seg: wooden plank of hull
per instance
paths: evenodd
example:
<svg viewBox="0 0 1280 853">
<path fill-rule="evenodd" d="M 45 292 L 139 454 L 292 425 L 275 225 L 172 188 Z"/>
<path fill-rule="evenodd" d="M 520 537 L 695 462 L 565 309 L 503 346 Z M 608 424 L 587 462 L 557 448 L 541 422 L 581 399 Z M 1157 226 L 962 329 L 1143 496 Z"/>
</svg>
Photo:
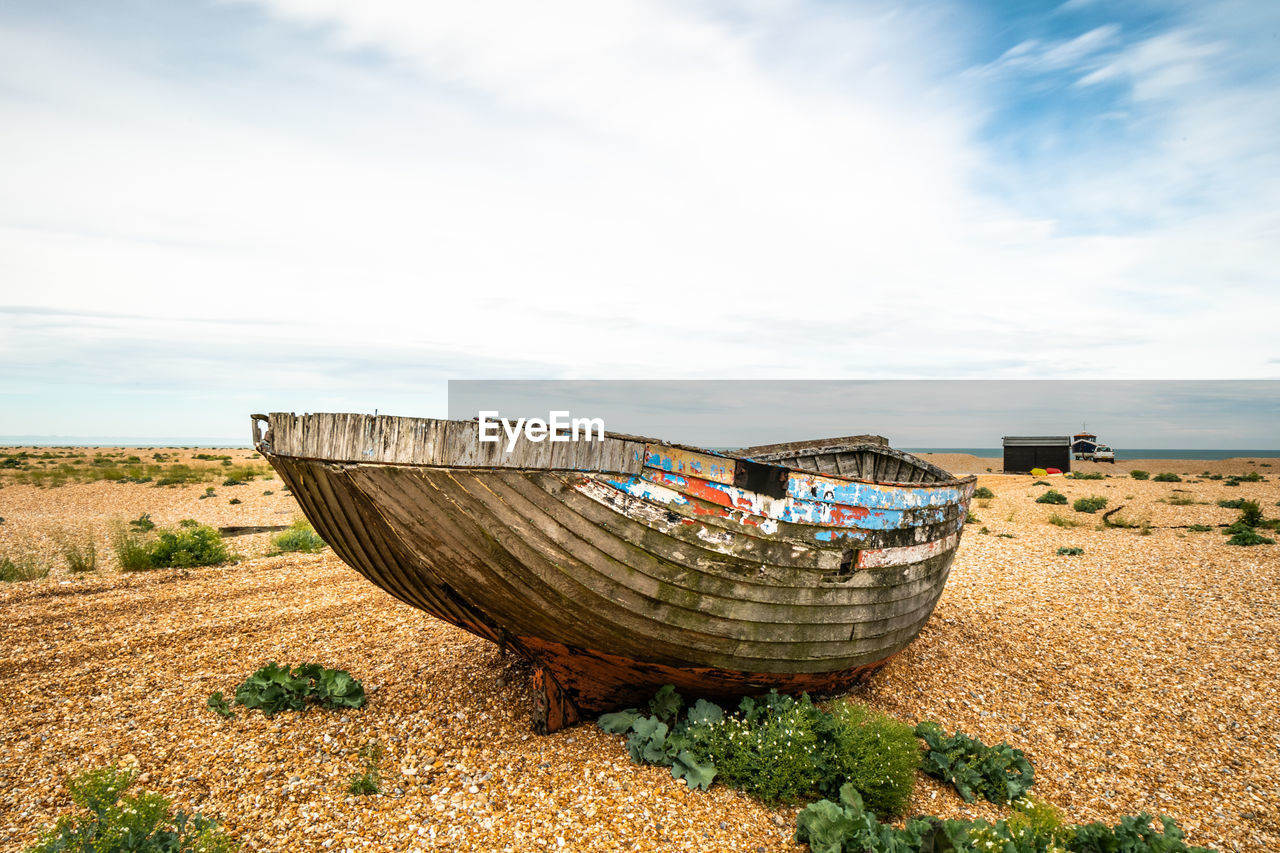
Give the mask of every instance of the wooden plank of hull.
<svg viewBox="0 0 1280 853">
<path fill-rule="evenodd" d="M 375 504 L 394 529 L 404 551 L 410 555 L 421 572 L 443 586 L 458 582 L 464 587 L 467 600 L 477 608 L 483 608 L 489 621 L 499 625 L 514 624 L 511 615 L 501 610 L 505 602 L 523 601 L 521 614 L 531 630 L 551 635 L 559 628 L 559 619 L 554 617 L 572 603 L 559 597 L 545 598 L 542 591 L 517 586 L 514 580 L 523 571 L 517 558 L 504 548 L 491 531 L 469 522 L 447 490 L 441 489 L 437 480 L 448 480 L 450 472 L 437 472 L 436 480 L 415 469 L 387 468 L 381 481 L 370 485 L 367 471 L 353 470 L 354 485 Z"/>
<path fill-rule="evenodd" d="M 772 534 L 782 522 L 811 526 L 825 530 L 836 528 L 875 531 L 917 527 L 946 520 L 969 498 L 959 489 L 902 489 L 894 491 L 858 483 L 848 483 L 817 475 L 793 473 L 787 485 L 787 493 L 777 498 L 765 497 L 743 489 L 690 477 L 646 470 L 638 476 L 606 478 L 607 482 L 628 493 L 670 507 L 679 507 L 694 498 L 736 512 L 736 521 L 757 525 L 763 531 Z M 820 535 L 820 530 L 805 530 L 801 527 L 794 530 L 795 536 L 803 541 L 831 539 Z"/>
<path fill-rule="evenodd" d="M 638 656 L 665 647 L 670 659 L 688 663 L 691 652 L 719 665 L 769 668 L 850 655 L 849 624 L 860 623 L 865 633 L 860 642 L 872 641 L 924 606 L 931 608 L 937 591 L 932 585 L 901 601 L 888 601 L 894 590 L 868 590 L 862 601 L 850 600 L 837 627 L 799 612 L 804 609 L 790 602 L 769 605 L 776 615 L 750 619 L 750 604 L 724 598 L 723 607 L 713 607 L 712 597 L 685 590 L 673 583 L 649 579 L 629 565 L 611 559 L 588 562 L 557 544 L 554 535 L 523 518 L 511 508 L 512 494 L 499 494 L 495 476 L 457 475 L 450 480 L 471 487 L 451 493 L 476 524 L 472 533 L 459 538 L 478 544 L 472 556 L 437 567 L 443 581 L 488 611 L 503 610 L 500 620 L 529 620 L 531 597 L 551 602 L 542 633 L 573 645 L 616 647 L 622 644 Z M 391 517 L 397 527 L 403 526 L 411 543 L 420 536 L 421 515 L 402 511 Z M 517 588 L 502 590 L 492 586 L 493 566 L 500 559 L 505 581 Z M 446 509 L 437 505 L 431 524 L 445 524 Z M 410 489 L 416 478 L 400 476 L 400 485 Z M 399 501 L 402 507 L 422 505 L 420 500 Z M 360 487 L 378 490 L 377 484 L 362 482 Z M 554 534 L 574 537 L 567 528 Z M 551 526 L 558 523 L 548 516 L 542 521 Z M 777 596 L 784 600 L 788 591 L 780 589 Z M 592 526 L 594 536 L 604 535 Z"/>
<path fill-rule="evenodd" d="M 511 473 L 496 474 L 488 486 L 513 514 L 534 525 L 548 540 L 548 559 L 560 565 L 567 559 L 579 559 L 582 572 L 608 575 L 613 586 L 623 585 L 658 602 L 679 601 L 681 607 L 697 614 L 697 618 L 716 617 L 763 625 L 785 626 L 789 639 L 806 634 L 807 627 L 821 628 L 806 635 L 813 640 L 829 634 L 839 640 L 844 632 L 836 627 L 866 615 L 852 612 L 847 602 L 832 602 L 827 605 L 801 605 L 794 599 L 795 585 L 787 589 L 728 583 L 717 577 L 706 579 L 703 572 L 680 571 L 673 574 L 671 563 L 657 564 L 662 573 L 648 574 L 633 561 L 618 561 L 602 548 L 611 537 L 599 537 L 594 526 L 567 525 L 563 505 L 557 506 L 558 512 L 536 500 L 541 490 L 526 488 L 529 478 Z M 904 584 L 866 594 L 876 596 L 877 615 L 888 619 L 911 607 L 914 599 L 933 590 L 931 584 L 918 583 L 912 591 Z M 764 634 L 755 631 L 754 639 L 765 639 Z M 935 557 L 942 549 L 926 555 Z M 891 565 L 886 557 L 881 564 Z"/>
<path fill-rule="evenodd" d="M 707 453 L 697 453 L 684 448 L 648 445 L 646 448 L 644 466 L 677 475 L 689 475 L 721 484 L 732 485 L 735 481 L 735 460 Z"/>
<path fill-rule="evenodd" d="M 678 517 L 674 520 L 659 519 L 669 525 L 658 529 L 690 546 L 679 551 L 668 549 L 659 561 L 643 546 L 653 530 L 628 516 L 577 498 L 573 492 L 566 492 L 561 499 L 572 512 L 561 520 L 573 529 L 594 526 L 607 528 L 614 536 L 603 541 L 609 555 L 641 571 L 652 570 L 663 575 L 697 574 L 706 586 L 726 589 L 725 594 L 748 600 L 773 601 L 778 597 L 777 587 L 784 587 L 786 600 L 800 604 L 838 604 L 845 598 L 839 587 L 866 587 L 899 586 L 911 580 L 906 574 L 911 566 L 898 566 L 899 570 L 840 574 L 845 552 L 830 548 L 823 549 L 788 546 L 791 565 L 787 565 L 772 551 L 759 551 L 737 545 L 752 534 L 743 531 L 726 545 L 719 532 L 703 534 L 704 528 L 689 532 L 706 520 Z M 580 535 L 590 535 L 587 528 Z"/>
<path fill-rule="evenodd" d="M 941 538 L 959 530 L 964 523 L 967 501 L 939 507 L 916 507 L 905 510 L 877 510 L 832 506 L 828 508 L 817 507 L 811 502 L 774 502 L 763 510 L 773 513 L 777 518 L 761 517 L 756 511 L 736 509 L 729 498 L 719 495 L 720 503 L 712 503 L 715 492 L 697 489 L 675 494 L 678 483 L 652 483 L 633 478 L 619 480 L 611 477 L 604 481 L 631 495 L 662 505 L 651 509 L 660 515 L 668 511 L 681 512 L 686 508 L 692 511 L 700 523 L 717 526 L 736 534 L 755 530 L 774 539 L 801 546 L 819 544 L 830 547 L 838 540 L 846 547 L 884 547 L 917 544 Z M 583 492 L 601 499 L 623 514 L 632 512 L 631 503 L 611 498 L 607 491 L 582 487 Z M 825 517 L 829 523 L 824 525 L 811 520 L 813 516 Z M 783 557 L 779 564 L 789 566 L 792 562 Z M 714 484 L 703 484 L 712 490 L 722 488 Z M 794 514 L 800 509 L 810 517 Z M 672 476 L 654 473 L 659 478 Z"/>
<path fill-rule="evenodd" d="M 273 465 L 299 501 L 305 513 L 326 541 L 344 561 L 378 586 L 405 603 L 492 640 L 499 640 L 501 636 L 486 625 L 480 613 L 463 602 L 454 599 L 428 575 L 410 571 L 414 561 L 394 549 L 399 539 L 381 520 L 377 514 L 369 512 L 356 501 L 344 500 L 351 493 L 344 487 L 333 488 L 326 480 L 337 472 L 318 472 L 315 464 L 269 457 Z M 346 512 L 339 511 L 345 506 L 351 508 Z"/>
<path fill-rule="evenodd" d="M 653 532 L 627 519 L 615 518 L 607 524 L 618 541 L 635 545 L 632 555 L 613 553 L 633 569 L 667 578 L 689 576 L 697 578 L 697 588 L 716 591 L 735 600 L 772 602 L 781 599 L 793 604 L 816 605 L 846 603 L 849 588 L 883 588 L 877 594 L 878 600 L 889 601 L 934 585 L 937 580 L 925 570 L 931 567 L 924 563 L 910 565 L 889 559 L 881 559 L 884 568 L 874 572 L 849 571 L 855 564 L 854 550 L 847 552 L 848 565 L 843 570 L 837 562 L 843 552 L 832 552 L 826 572 L 807 566 L 800 570 L 787 570 L 739 559 L 727 559 L 714 551 L 698 556 L 692 553 L 697 545 L 681 552 L 665 551 L 662 561 L 656 561 L 643 544 Z M 586 522 L 594 522 L 598 513 L 590 513 L 590 507 L 575 506 Z M 683 532 L 686 528 L 682 523 L 672 523 L 672 532 Z M 948 550 L 953 550 L 956 540 L 950 538 Z"/>
<path fill-rule="evenodd" d="M 268 418 L 268 438 L 260 449 L 272 455 L 337 462 L 397 464 L 449 467 L 556 467 L 572 469 L 635 472 L 642 467 L 646 442 L 642 439 L 610 435 L 603 441 L 558 443 L 519 441 L 512 454 L 505 453 L 505 442 L 480 442 L 477 425 L 471 422 L 354 414 L 317 413 L 298 416 L 291 413 L 272 413 Z"/>
<path fill-rule="evenodd" d="M 537 625 L 539 634 L 584 647 L 624 648 L 639 658 L 652 653 L 680 665 L 703 663 L 737 671 L 803 669 L 820 670 L 874 653 L 909 639 L 933 607 L 951 557 L 950 551 L 924 564 L 936 580 L 888 611 L 884 600 L 849 601 L 839 630 L 831 632 L 824 618 L 796 620 L 794 603 L 776 604 L 778 617 L 763 622 L 710 616 L 704 610 L 714 598 L 721 598 L 725 615 L 745 604 L 704 591 L 690 602 L 688 589 L 672 583 L 648 585 L 648 596 L 631 586 L 640 573 L 618 561 L 604 563 L 610 575 L 555 547 L 543 554 L 550 540 L 526 522 L 484 534 L 476 524 L 451 537 L 456 551 L 446 560 L 437 560 L 429 576 L 436 588 L 450 588 L 483 615 L 482 623 L 496 623 L 509 633 L 517 633 L 524 624 Z M 427 565 L 423 550 L 432 555 L 447 543 L 423 529 L 440 527 L 449 505 L 425 500 L 417 493 L 389 503 L 419 507 L 418 514 L 382 510 L 392 523 L 384 534 L 398 538 L 401 552 L 420 539 L 431 543 L 427 549 L 413 549 L 416 563 Z M 322 535 L 338 543 L 339 553 L 356 564 L 369 563 L 368 547 L 351 547 L 350 540 L 358 538 L 351 524 L 319 515 Z M 419 606 L 387 570 L 366 566 L 365 571 L 376 583 Z M 365 474 L 400 470 L 398 480 L 411 483 L 428 479 L 418 472 L 369 466 Z M 422 525 L 420 509 L 430 502 L 435 523 Z M 362 481 L 359 489 L 369 489 L 377 498 L 379 490 Z M 460 507 L 467 500 L 457 491 L 452 497 Z M 424 608 L 439 613 L 441 605 L 428 603 Z M 326 502 L 341 505 L 342 501 L 331 494 Z M 818 633 L 804 634 L 805 625 L 814 626 Z M 479 502 L 471 510 L 490 512 Z M 600 626 L 601 612 L 611 613 Z M 463 622 L 454 612 L 449 621 Z M 506 584 L 495 584 L 496 573 Z"/>
</svg>

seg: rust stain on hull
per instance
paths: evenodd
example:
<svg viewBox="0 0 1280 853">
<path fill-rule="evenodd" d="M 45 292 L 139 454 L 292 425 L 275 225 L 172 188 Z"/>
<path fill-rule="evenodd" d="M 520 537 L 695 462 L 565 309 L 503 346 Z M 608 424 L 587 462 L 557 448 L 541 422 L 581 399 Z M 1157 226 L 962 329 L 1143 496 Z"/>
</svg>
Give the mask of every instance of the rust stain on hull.
<svg viewBox="0 0 1280 853">
<path fill-rule="evenodd" d="M 534 727 L 540 733 L 545 734 L 610 709 L 629 706 L 643 706 L 662 685 L 673 684 L 679 691 L 713 699 L 725 699 L 768 692 L 825 694 L 839 692 L 863 681 L 888 662 L 898 651 L 881 660 L 837 672 L 798 674 L 731 671 L 712 667 L 679 667 L 639 661 L 594 650 L 572 648 L 533 637 L 519 637 L 518 642 L 524 654 L 539 664 L 534 679 L 540 696 L 535 711 Z"/>
</svg>

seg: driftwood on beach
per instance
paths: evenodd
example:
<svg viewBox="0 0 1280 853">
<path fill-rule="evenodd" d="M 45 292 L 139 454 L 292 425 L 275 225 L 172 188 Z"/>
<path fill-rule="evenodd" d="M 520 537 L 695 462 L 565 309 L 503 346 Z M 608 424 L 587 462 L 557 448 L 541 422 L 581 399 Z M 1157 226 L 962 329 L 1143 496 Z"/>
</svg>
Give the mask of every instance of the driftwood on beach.
<svg viewBox="0 0 1280 853">
<path fill-rule="evenodd" d="M 256 526 L 237 525 L 219 527 L 218 531 L 221 536 L 228 537 L 233 537 L 271 532 L 271 533 L 280 532 L 288 529 L 288 525 L 260 525 Z"/>
</svg>

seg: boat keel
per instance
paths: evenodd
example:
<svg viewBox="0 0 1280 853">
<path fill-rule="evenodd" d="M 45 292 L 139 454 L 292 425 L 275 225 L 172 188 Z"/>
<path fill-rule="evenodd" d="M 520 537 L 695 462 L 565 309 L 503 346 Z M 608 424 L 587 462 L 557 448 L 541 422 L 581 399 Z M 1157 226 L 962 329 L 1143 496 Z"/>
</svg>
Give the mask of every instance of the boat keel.
<svg viewBox="0 0 1280 853">
<path fill-rule="evenodd" d="M 535 694 L 535 703 L 533 715 L 533 728 L 537 734 L 545 735 L 575 724 L 581 721 L 582 715 L 577 706 L 561 687 L 554 675 L 544 667 L 537 667 L 534 672 L 533 683 Z"/>
<path fill-rule="evenodd" d="M 682 694 L 723 701 L 775 690 L 784 693 L 830 694 L 844 691 L 868 678 L 894 656 L 834 673 L 746 673 L 706 667 L 681 667 L 637 661 L 597 651 L 578 649 L 533 637 L 519 637 L 518 644 L 522 653 L 536 662 L 532 683 L 535 689 L 533 728 L 539 734 L 549 734 L 609 710 L 625 707 L 643 707 L 663 685 L 673 684 Z"/>
</svg>

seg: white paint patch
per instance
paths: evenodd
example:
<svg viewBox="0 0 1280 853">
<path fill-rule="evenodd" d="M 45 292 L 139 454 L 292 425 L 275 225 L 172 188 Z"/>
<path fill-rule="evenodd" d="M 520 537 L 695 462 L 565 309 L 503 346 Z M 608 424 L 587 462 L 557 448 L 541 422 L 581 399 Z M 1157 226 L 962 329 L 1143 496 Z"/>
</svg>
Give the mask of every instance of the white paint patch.
<svg viewBox="0 0 1280 853">
<path fill-rule="evenodd" d="M 613 484 L 590 478 L 572 485 L 580 493 L 626 517 L 668 534 L 679 525 L 686 523 L 683 517 L 673 521 L 669 511 L 633 494 L 631 490 L 623 491 Z M 695 535 L 713 550 L 727 556 L 732 556 L 737 536 L 731 531 L 696 523 L 697 527 Z M 674 503 L 688 503 L 684 497 L 667 489 L 663 489 L 679 499 Z M 649 484 L 649 488 L 661 488 Z M 680 558 L 678 553 L 671 556 Z"/>
<path fill-rule="evenodd" d="M 607 483 L 588 478 L 578 483 L 573 484 L 573 488 L 585 496 L 620 514 L 665 532 L 681 521 L 673 521 L 668 517 L 669 511 Z"/>
<path fill-rule="evenodd" d="M 700 525 L 696 535 L 702 540 L 709 543 L 718 545 L 722 544 L 727 545 L 734 541 L 734 535 L 728 531 L 721 530 L 713 531 L 704 525 Z"/>
<path fill-rule="evenodd" d="M 957 546 L 959 534 L 953 534 L 942 539 L 917 545 L 889 548 L 864 550 L 860 552 L 857 568 L 878 568 L 914 564 L 942 553 Z"/>
</svg>

